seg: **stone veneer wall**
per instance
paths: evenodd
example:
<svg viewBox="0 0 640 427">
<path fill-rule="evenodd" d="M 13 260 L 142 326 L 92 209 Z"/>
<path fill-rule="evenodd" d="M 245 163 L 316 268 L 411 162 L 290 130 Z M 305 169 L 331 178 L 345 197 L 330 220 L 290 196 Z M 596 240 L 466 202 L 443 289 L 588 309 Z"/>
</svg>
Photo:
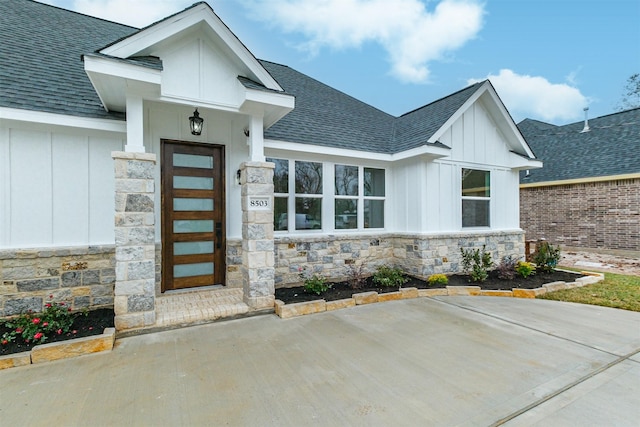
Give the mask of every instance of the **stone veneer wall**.
<svg viewBox="0 0 640 427">
<path fill-rule="evenodd" d="M 53 294 L 53 301 L 69 303 L 74 310 L 87 308 L 108 307 L 113 306 L 114 298 L 115 268 L 115 249 L 113 245 L 103 246 L 43 248 L 39 249 L 20 249 L 0 250 L 0 317 L 13 315 L 30 310 L 37 312 L 42 311 L 45 303 L 50 301 L 49 296 Z"/>
<path fill-rule="evenodd" d="M 277 288 L 301 284 L 300 271 L 305 268 L 310 272 L 320 273 L 331 281 L 341 281 L 347 277 L 350 265 L 357 267 L 364 262 L 364 274 L 371 275 L 379 264 L 398 266 L 407 273 L 425 279 L 436 273 L 452 274 L 462 272 L 460 249 L 482 248 L 484 244 L 495 262 L 499 262 L 504 256 L 511 255 L 517 258 L 524 258 L 524 232 L 520 231 L 511 232 L 465 233 L 435 235 L 385 234 L 381 235 L 339 236 L 298 237 L 292 236 L 275 238 L 275 283 Z"/>
<path fill-rule="evenodd" d="M 535 240 L 543 238 L 555 244 L 587 248 L 593 248 L 627 250 L 638 250 L 640 246 L 640 178 L 633 179 L 551 186 L 520 188 L 520 225 L 526 232 L 526 240 Z"/>
</svg>

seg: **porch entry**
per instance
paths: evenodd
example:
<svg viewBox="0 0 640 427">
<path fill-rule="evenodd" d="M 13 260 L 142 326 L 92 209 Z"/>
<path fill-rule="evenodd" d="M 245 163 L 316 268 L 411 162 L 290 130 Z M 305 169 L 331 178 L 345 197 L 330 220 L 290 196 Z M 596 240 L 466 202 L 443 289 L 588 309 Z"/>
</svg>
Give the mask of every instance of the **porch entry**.
<svg viewBox="0 0 640 427">
<path fill-rule="evenodd" d="M 224 147 L 216 145 L 192 143 L 168 140 L 161 140 L 162 243 L 162 291 L 214 285 L 225 285 L 225 246 Z"/>
</svg>

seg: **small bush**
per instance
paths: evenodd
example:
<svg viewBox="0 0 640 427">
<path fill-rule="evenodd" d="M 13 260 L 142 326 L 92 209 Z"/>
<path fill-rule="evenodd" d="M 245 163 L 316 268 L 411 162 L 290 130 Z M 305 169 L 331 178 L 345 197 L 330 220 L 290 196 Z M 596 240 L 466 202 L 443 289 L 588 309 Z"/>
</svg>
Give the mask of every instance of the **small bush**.
<svg viewBox="0 0 640 427">
<path fill-rule="evenodd" d="M 347 265 L 346 270 L 347 277 L 347 281 L 352 289 L 359 289 L 363 287 L 366 282 L 366 274 L 365 276 L 366 268 L 366 263 L 363 261 L 358 264 L 356 263 Z"/>
<path fill-rule="evenodd" d="M 536 265 L 536 268 L 544 272 L 552 272 L 557 266 L 561 256 L 560 246 L 556 247 L 545 241 L 541 241 L 536 246 L 536 250 L 533 256 L 533 260 Z"/>
<path fill-rule="evenodd" d="M 518 262 L 513 256 L 509 255 L 503 257 L 500 263 L 496 268 L 497 273 L 499 278 L 505 280 L 513 280 L 516 274 L 516 269 Z"/>
<path fill-rule="evenodd" d="M 535 266 L 532 264 L 534 263 L 519 261 L 516 267 L 516 271 L 521 277 L 526 278 L 530 275 L 535 274 Z"/>
<path fill-rule="evenodd" d="M 401 269 L 397 267 L 392 268 L 384 265 L 378 267 L 375 272 L 373 277 L 373 281 L 377 284 L 384 287 L 396 287 L 400 288 L 403 284 L 407 282 L 408 280 L 404 275 Z"/>
<path fill-rule="evenodd" d="M 72 314 L 70 307 L 63 302 L 53 302 L 53 295 L 49 296 L 50 301 L 45 304 L 44 312 L 39 313 L 27 312 L 10 319 L 6 319 L 2 323 L 11 330 L 0 337 L 0 342 L 4 345 L 15 340 L 19 337 L 26 343 L 32 342 L 37 344 L 45 342 L 50 335 L 67 333 L 73 323 L 74 318 L 78 314 Z"/>
<path fill-rule="evenodd" d="M 482 250 L 478 249 L 472 250 L 470 249 L 466 250 L 460 248 L 462 259 L 463 271 L 470 276 L 473 282 L 484 282 L 488 277 L 488 270 L 493 264 L 491 254 L 485 251 L 486 245 L 483 245 Z"/>
<path fill-rule="evenodd" d="M 328 283 L 326 278 L 320 274 L 316 273 L 310 273 L 305 269 L 300 269 L 300 276 L 304 283 L 304 290 L 307 292 L 314 293 L 319 295 L 331 288 L 332 284 Z"/>
<path fill-rule="evenodd" d="M 445 285 L 449 284 L 448 283 L 448 278 L 446 275 L 442 274 L 433 274 L 428 278 L 428 282 L 430 286 Z"/>
</svg>

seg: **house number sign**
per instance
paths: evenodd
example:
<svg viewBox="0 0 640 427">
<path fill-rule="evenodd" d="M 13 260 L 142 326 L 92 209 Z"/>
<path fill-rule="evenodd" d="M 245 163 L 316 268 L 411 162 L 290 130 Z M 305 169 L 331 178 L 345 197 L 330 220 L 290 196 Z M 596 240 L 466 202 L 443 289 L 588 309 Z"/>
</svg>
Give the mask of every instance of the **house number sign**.
<svg viewBox="0 0 640 427">
<path fill-rule="evenodd" d="M 267 196 L 250 196 L 248 203 L 248 210 L 271 210 L 271 198 Z"/>
</svg>

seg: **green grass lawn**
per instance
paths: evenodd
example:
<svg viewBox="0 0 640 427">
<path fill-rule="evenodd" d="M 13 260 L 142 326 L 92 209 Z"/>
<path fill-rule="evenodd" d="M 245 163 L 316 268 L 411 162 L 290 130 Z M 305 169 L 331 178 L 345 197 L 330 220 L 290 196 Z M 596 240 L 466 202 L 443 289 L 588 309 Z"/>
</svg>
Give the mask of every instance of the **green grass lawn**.
<svg viewBox="0 0 640 427">
<path fill-rule="evenodd" d="M 604 306 L 640 312 L 640 277 L 616 274 L 605 273 L 605 280 L 598 283 L 578 288 L 556 291 L 536 298 Z"/>
</svg>

